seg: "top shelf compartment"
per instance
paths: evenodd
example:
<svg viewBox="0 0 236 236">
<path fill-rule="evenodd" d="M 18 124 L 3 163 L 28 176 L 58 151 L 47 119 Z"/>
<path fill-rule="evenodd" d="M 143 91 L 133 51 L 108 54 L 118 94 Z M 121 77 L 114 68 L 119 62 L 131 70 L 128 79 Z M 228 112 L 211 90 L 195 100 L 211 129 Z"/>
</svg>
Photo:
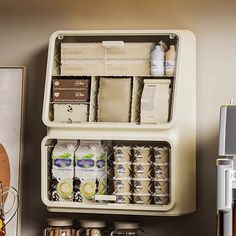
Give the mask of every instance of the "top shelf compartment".
<svg viewBox="0 0 236 236">
<path fill-rule="evenodd" d="M 60 31 L 53 34 L 50 40 L 46 81 L 43 112 L 43 120 L 46 126 L 57 128 L 97 128 L 152 129 L 168 129 L 173 126 L 176 119 L 175 112 L 176 111 L 177 85 L 179 80 L 184 81 L 188 87 L 187 76 L 183 76 L 185 71 L 190 74 L 186 68 L 183 71 L 183 63 L 188 63 L 188 56 L 181 54 L 183 43 L 183 39 L 187 41 L 193 36 L 189 37 L 188 32 L 180 31 Z M 99 98 L 101 90 L 100 85 L 103 78 L 121 80 L 122 78 L 131 80 L 129 98 L 129 117 L 127 122 L 121 121 L 104 121 L 99 118 Z M 89 79 L 89 86 L 87 90 L 88 98 L 78 109 L 86 114 L 83 121 L 69 122 L 64 121 L 62 122 L 54 118 L 55 106 L 58 111 L 67 107 L 59 104 L 67 104 L 69 109 L 72 105 L 76 105 L 76 101 L 54 101 L 53 80 L 68 80 L 72 80 Z M 166 119 L 161 121 L 142 122 L 142 113 L 141 104 L 144 93 L 145 83 L 148 84 L 152 80 L 160 84 L 165 80 L 168 82 L 165 86 L 165 109 Z M 161 45 L 163 52 L 161 56 L 163 65 L 162 71 L 160 73 L 160 54 L 152 56 L 155 45 Z M 166 57 L 171 45 L 175 50 L 175 57 L 169 55 L 169 62 Z M 158 60 L 157 67 L 157 71 L 152 71 L 152 62 L 153 57 Z M 153 114 L 157 113 L 161 114 L 163 112 L 158 107 L 153 110 Z M 155 95 L 151 104 L 155 106 L 158 102 Z M 167 70 L 172 66 L 172 72 Z M 159 90 L 158 95 L 162 94 Z"/>
<path fill-rule="evenodd" d="M 169 75 L 174 76 L 174 70 L 170 73 L 168 70 L 168 58 L 170 45 L 172 45 L 177 52 L 178 48 L 178 36 L 174 35 L 139 36 L 82 36 L 78 37 L 60 36 L 55 40 L 55 50 L 53 66 L 53 75 L 56 76 L 134 76 L 145 76 L 156 75 L 165 77 Z M 156 44 L 157 45 L 161 46 L 163 53 L 157 56 L 159 61 L 157 72 L 153 70 L 153 60 L 151 56 Z"/>
</svg>

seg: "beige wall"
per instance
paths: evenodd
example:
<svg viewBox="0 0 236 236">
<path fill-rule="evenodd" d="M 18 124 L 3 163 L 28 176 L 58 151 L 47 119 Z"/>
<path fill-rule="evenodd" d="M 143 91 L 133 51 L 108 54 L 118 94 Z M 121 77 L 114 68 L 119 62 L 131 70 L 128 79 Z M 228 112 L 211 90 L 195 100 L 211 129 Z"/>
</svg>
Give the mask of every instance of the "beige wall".
<svg viewBox="0 0 236 236">
<path fill-rule="evenodd" d="M 208 236 L 215 235 L 215 206 L 216 202 L 215 193 L 216 176 L 215 169 L 215 159 L 217 155 L 217 140 L 219 108 L 220 104 L 227 103 L 231 97 L 236 97 L 236 80 L 235 76 L 236 60 L 236 45 L 235 41 L 236 33 L 236 1 L 202 0 L 195 1 L 185 0 L 116 0 L 83 0 L 20 0 L 0 0 L 0 65 L 27 65 L 28 69 L 26 121 L 24 176 L 23 230 L 22 235 L 27 236 L 42 235 L 41 232 L 47 212 L 40 199 L 40 143 L 46 132 L 45 128 L 41 121 L 41 116 L 48 38 L 53 31 L 61 29 L 159 29 L 164 28 L 187 29 L 192 30 L 197 38 L 197 130 L 198 154 L 197 167 L 198 209 L 196 213 L 188 216 L 168 218 L 137 217 L 142 222 L 148 236 L 174 236 L 195 235 Z M 135 218 L 113 216 L 108 218 L 102 215 L 102 218 L 113 220 L 127 219 L 131 220 Z M 186 97 L 191 96 L 186 91 Z M 77 216 L 83 218 L 86 216 Z"/>
</svg>

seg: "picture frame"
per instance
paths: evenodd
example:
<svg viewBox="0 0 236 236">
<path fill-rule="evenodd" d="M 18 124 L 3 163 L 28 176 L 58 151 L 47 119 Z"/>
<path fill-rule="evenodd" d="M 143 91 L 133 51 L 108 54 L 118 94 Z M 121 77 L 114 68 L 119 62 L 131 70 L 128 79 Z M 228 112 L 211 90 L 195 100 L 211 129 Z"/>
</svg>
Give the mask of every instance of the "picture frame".
<svg viewBox="0 0 236 236">
<path fill-rule="evenodd" d="M 23 171 L 23 158 L 24 148 L 23 144 L 24 134 L 25 112 L 26 92 L 26 74 L 27 68 L 24 66 L 0 66 L 0 113 L 4 114 L 0 118 L 0 143 L 4 143 L 4 147 L 8 155 L 10 166 L 10 185 L 14 187 L 18 191 L 19 195 L 19 205 L 18 212 L 11 221 L 6 227 L 7 235 L 16 236 L 21 236 L 21 205 L 22 201 L 21 199 Z M 9 207 L 13 204 L 9 202 L 12 200 L 9 194 L 5 204 L 6 208 L 11 208 Z M 7 123 L 11 123 L 8 125 Z"/>
</svg>

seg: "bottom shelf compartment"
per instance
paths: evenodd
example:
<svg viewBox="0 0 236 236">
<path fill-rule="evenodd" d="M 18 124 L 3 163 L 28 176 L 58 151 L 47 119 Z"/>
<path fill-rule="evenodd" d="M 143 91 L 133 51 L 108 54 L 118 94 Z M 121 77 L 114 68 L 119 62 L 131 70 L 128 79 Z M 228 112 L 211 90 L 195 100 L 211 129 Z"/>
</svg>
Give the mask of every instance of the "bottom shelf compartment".
<svg viewBox="0 0 236 236">
<path fill-rule="evenodd" d="M 152 212 L 159 211 L 168 211 L 173 207 L 174 203 L 173 162 L 172 148 L 170 142 L 160 141 L 93 140 L 63 139 L 45 138 L 42 144 L 42 199 L 47 206 L 53 209 L 64 209 L 73 212 L 73 209 L 81 209 L 80 213 L 87 210 L 104 210 L 120 211 L 124 210 L 137 211 L 148 211 Z"/>
</svg>

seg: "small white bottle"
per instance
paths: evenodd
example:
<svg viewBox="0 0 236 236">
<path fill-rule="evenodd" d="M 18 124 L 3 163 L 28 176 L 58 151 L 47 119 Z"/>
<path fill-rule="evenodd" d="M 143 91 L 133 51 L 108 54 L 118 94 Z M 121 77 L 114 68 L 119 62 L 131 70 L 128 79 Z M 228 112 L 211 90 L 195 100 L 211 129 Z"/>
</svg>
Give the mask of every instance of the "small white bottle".
<svg viewBox="0 0 236 236">
<path fill-rule="evenodd" d="M 165 59 L 165 72 L 167 76 L 174 76 L 175 72 L 176 56 L 176 52 L 175 47 L 174 45 L 170 45 L 170 49 L 166 52 Z"/>
<path fill-rule="evenodd" d="M 165 59 L 165 54 L 161 46 L 160 45 L 156 45 L 154 49 L 151 53 L 151 75 L 158 76 L 163 76 L 164 74 L 165 69 L 164 65 Z"/>
</svg>

